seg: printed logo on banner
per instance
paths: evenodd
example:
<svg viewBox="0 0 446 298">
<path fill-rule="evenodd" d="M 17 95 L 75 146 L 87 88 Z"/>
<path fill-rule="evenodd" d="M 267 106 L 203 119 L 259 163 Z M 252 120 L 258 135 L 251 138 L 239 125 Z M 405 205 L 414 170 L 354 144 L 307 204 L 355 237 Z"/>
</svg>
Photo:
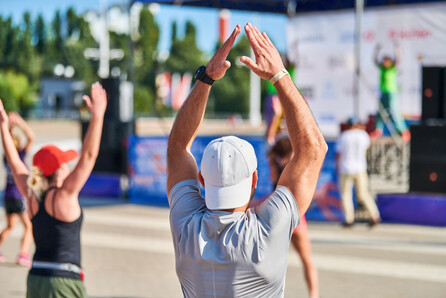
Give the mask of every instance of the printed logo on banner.
<svg viewBox="0 0 446 298">
<path fill-rule="evenodd" d="M 332 55 L 328 57 L 327 62 L 328 68 L 331 70 L 333 70 L 337 68 L 341 68 L 345 67 L 345 61 L 344 57 L 338 55 L 336 56 Z"/>
<path fill-rule="evenodd" d="M 364 41 L 370 43 L 370 42 L 374 42 L 375 38 L 376 35 L 374 30 L 368 30 L 363 32 L 362 37 Z"/>
<path fill-rule="evenodd" d="M 318 33 L 310 35 L 297 38 L 301 44 L 310 43 L 317 43 L 324 42 L 325 40 L 325 36 L 321 33 Z"/>
<path fill-rule="evenodd" d="M 298 67 L 299 71 L 304 70 L 310 70 L 314 68 L 314 63 L 313 65 L 312 61 L 309 56 L 305 55 L 300 55 L 299 53 Z"/>
<path fill-rule="evenodd" d="M 334 82 L 330 80 L 331 81 L 325 81 L 323 85 L 323 88 L 321 94 L 321 98 L 325 100 L 330 100 L 330 101 L 339 99 L 339 95 L 335 87 L 335 83 Z"/>
<path fill-rule="evenodd" d="M 301 94 L 306 101 L 312 101 L 310 100 L 314 99 L 314 87 L 312 86 L 303 86 L 298 88 Z"/>
<path fill-rule="evenodd" d="M 352 31 L 344 31 L 339 34 L 339 41 L 342 43 L 353 43 L 355 40 L 355 33 Z"/>
<path fill-rule="evenodd" d="M 400 30 L 390 29 L 389 34 L 390 39 L 425 39 L 431 36 L 432 32 L 428 30 L 424 29 L 401 30 Z"/>
</svg>

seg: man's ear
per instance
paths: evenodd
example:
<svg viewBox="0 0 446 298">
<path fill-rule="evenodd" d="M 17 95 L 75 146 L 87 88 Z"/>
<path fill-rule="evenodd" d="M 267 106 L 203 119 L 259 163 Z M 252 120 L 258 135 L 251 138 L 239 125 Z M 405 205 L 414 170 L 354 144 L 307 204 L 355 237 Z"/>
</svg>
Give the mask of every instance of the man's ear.
<svg viewBox="0 0 446 298">
<path fill-rule="evenodd" d="M 258 177 L 258 173 L 256 169 L 253 174 L 252 184 L 252 188 L 255 188 L 253 189 L 257 188 Z"/>
<path fill-rule="evenodd" d="M 201 173 L 201 171 L 199 171 L 198 175 L 198 179 L 200 183 L 201 183 L 204 188 L 205 186 L 205 184 L 204 179 Z"/>
</svg>

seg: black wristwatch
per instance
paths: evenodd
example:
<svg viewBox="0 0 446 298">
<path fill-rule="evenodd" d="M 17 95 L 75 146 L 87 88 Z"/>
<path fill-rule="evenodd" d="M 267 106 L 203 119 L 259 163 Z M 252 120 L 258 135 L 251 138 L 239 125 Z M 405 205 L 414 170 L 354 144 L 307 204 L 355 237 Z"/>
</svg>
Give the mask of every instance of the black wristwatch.
<svg viewBox="0 0 446 298">
<path fill-rule="evenodd" d="M 206 66 L 202 65 L 197 70 L 194 77 L 196 77 L 194 78 L 201 81 L 204 83 L 209 84 L 207 85 L 212 85 L 215 81 L 206 74 Z"/>
</svg>

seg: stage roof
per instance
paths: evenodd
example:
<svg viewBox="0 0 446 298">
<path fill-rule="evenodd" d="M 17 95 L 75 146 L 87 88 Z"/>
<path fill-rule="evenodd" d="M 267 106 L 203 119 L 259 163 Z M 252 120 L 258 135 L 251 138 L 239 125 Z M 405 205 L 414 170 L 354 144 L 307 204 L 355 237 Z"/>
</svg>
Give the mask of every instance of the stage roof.
<svg viewBox="0 0 446 298">
<path fill-rule="evenodd" d="M 182 1 L 174 0 L 161 0 L 157 1 L 147 0 L 131 0 L 134 2 L 168 4 L 175 5 L 194 6 L 214 8 L 223 8 L 239 10 L 289 14 L 319 11 L 324 11 L 346 9 L 354 8 L 355 2 L 354 0 L 335 0 L 331 1 L 323 0 L 246 0 L 242 1 L 236 0 L 209 0 L 205 1 L 201 0 L 186 0 Z M 444 0 L 364 0 L 366 8 L 371 7 L 421 3 L 440 2 L 444 2 Z"/>
</svg>

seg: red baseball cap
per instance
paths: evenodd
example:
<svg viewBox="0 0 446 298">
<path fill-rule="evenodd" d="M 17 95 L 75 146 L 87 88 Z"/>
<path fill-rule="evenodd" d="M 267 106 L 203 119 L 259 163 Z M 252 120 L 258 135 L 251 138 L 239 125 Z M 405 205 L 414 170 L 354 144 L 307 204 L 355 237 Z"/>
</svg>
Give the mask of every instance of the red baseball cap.
<svg viewBox="0 0 446 298">
<path fill-rule="evenodd" d="M 49 176 L 55 172 L 62 164 L 66 163 L 75 159 L 78 155 L 77 151 L 73 150 L 63 151 L 54 145 L 46 145 L 39 150 L 33 157 L 33 165 L 40 169 L 43 173 L 45 177 Z"/>
</svg>

